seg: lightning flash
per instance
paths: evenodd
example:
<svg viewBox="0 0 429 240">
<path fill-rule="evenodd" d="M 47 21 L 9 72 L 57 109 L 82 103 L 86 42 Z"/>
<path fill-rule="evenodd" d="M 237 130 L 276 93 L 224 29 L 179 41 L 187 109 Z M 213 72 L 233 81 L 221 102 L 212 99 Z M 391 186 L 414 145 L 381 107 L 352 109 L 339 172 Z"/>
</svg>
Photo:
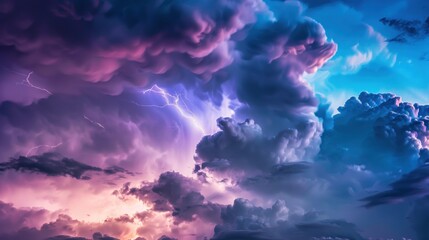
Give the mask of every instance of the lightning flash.
<svg viewBox="0 0 429 240">
<path fill-rule="evenodd" d="M 41 148 L 54 149 L 62 145 L 64 143 L 60 142 L 58 144 L 54 145 L 40 145 L 30 148 L 27 152 L 25 156 L 28 157 L 32 152 L 36 152 Z"/>
<path fill-rule="evenodd" d="M 142 104 L 134 103 L 137 105 L 143 107 L 151 107 L 160 108 L 171 107 L 175 109 L 183 119 L 184 119 L 191 125 L 202 133 L 206 134 L 205 130 L 200 122 L 195 116 L 193 112 L 189 109 L 185 102 L 181 99 L 179 95 L 174 95 L 169 93 L 164 89 L 155 84 L 150 88 L 142 91 L 141 93 L 145 95 L 149 94 L 153 94 L 161 96 L 165 104 L 160 105 L 152 104 Z"/>
</svg>

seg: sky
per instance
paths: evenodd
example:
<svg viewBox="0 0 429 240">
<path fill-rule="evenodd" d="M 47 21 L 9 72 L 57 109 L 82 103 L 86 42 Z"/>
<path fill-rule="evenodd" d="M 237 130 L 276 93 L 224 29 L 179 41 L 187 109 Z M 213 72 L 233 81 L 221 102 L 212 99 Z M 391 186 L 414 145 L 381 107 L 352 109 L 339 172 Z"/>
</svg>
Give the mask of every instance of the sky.
<svg viewBox="0 0 429 240">
<path fill-rule="evenodd" d="M 306 240 L 329 239 L 368 240 L 429 240 L 429 101 L 426 77 L 429 73 L 429 2 L 422 0 L 166 0 L 0 0 L 0 240 L 178 240 Z"/>
</svg>

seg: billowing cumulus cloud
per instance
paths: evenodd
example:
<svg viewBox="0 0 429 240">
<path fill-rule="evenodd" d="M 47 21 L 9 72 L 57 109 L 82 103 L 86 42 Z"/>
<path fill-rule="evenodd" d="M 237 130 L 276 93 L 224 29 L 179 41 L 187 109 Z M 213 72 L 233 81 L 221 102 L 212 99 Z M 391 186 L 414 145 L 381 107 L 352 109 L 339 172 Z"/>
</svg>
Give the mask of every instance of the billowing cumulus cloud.
<svg viewBox="0 0 429 240">
<path fill-rule="evenodd" d="M 214 239 L 224 240 L 229 239 L 263 239 L 267 240 L 286 239 L 296 240 L 325 239 L 364 239 L 357 231 L 354 225 L 340 220 L 320 220 L 310 213 L 299 216 L 295 216 L 295 220 L 289 221 L 289 213 L 288 209 L 283 201 L 278 201 L 270 208 L 263 208 L 255 206 L 248 201 L 243 199 L 236 199 L 233 204 L 223 209 L 222 214 L 223 223 L 216 226 L 215 231 Z"/>
<path fill-rule="evenodd" d="M 406 217 L 409 210 L 409 204 L 418 199 L 415 203 L 415 209 L 419 208 L 425 202 L 421 199 L 427 195 L 427 189 L 425 185 L 427 178 L 427 121 L 428 117 L 427 106 L 403 102 L 400 97 L 393 94 L 372 94 L 363 92 L 357 98 L 351 97 L 343 106 L 338 109 L 339 113 L 333 117 L 333 127 L 324 131 L 317 162 L 330 168 L 324 170 L 321 177 L 329 180 L 329 185 L 338 191 L 344 188 L 346 195 L 336 195 L 336 198 L 347 199 L 347 195 L 356 201 L 362 198 L 364 206 L 369 209 L 365 213 L 372 214 L 377 218 L 381 218 L 383 209 L 394 203 L 393 207 L 403 214 L 401 218 L 394 221 L 409 225 L 410 223 L 420 225 L 422 218 L 414 215 Z M 397 233 L 408 234 L 404 228 Z M 422 231 L 415 228 L 416 234 L 420 235 Z M 416 239 L 425 239 L 423 236 Z M 377 208 L 372 207 L 383 205 Z"/>
<path fill-rule="evenodd" d="M 188 178 L 176 172 L 165 172 L 160 175 L 157 181 L 150 183 L 142 183 L 142 187 L 130 187 L 129 183 L 125 184 L 116 194 L 123 195 L 132 195 L 145 202 L 151 204 L 153 210 L 162 212 L 165 211 L 171 212 L 172 216 L 176 219 L 178 223 L 181 221 L 191 221 L 195 220 L 195 216 L 199 217 L 211 222 L 217 222 L 220 214 L 220 205 L 205 201 L 205 197 L 200 192 L 202 187 L 200 183 L 192 178 Z"/>
<path fill-rule="evenodd" d="M 128 231 L 129 231 L 126 226 L 121 226 L 117 224 L 108 222 L 104 224 L 96 223 L 87 223 L 76 220 L 67 215 L 55 213 L 51 213 L 44 209 L 24 209 L 16 208 L 11 204 L 6 204 L 0 201 L 0 211 L 3 213 L 1 219 L 2 227 L 0 233 L 0 238 L 7 240 L 22 240 L 27 239 L 42 240 L 51 239 L 49 240 L 72 239 L 114 240 L 119 238 L 110 237 L 109 235 L 93 231 L 101 230 L 106 231 L 114 235 L 120 236 Z M 88 236 L 92 236 L 92 238 L 78 237 L 83 235 Z"/>
<path fill-rule="evenodd" d="M 2 29 L 0 33 L 0 42 L 2 46 L 2 62 L 6 64 L 6 59 L 12 60 L 39 75 L 45 77 L 50 88 L 61 91 L 69 91 L 81 86 L 84 82 L 99 83 L 103 86 L 109 86 L 110 91 L 117 91 L 130 84 L 135 85 L 145 84 L 151 75 L 164 74 L 174 69 L 178 72 L 187 72 L 207 78 L 216 71 L 231 63 L 232 59 L 229 53 L 228 39 L 236 32 L 255 20 L 254 12 L 265 8 L 261 1 L 202 1 L 198 2 L 188 1 L 146 1 L 142 2 L 128 1 L 86 1 L 38 2 L 22 0 L 20 1 L 3 1 L 1 7 Z M 62 85 L 54 84 L 61 79 Z M 80 80 L 83 83 L 72 83 Z"/>
<path fill-rule="evenodd" d="M 243 58 L 239 79 L 237 83 L 237 95 L 239 100 L 247 104 L 251 111 L 259 111 L 263 114 L 274 113 L 283 116 L 292 116 L 297 115 L 301 112 L 305 112 L 306 108 L 314 107 L 318 104 L 314 94 L 307 84 L 300 77 L 305 72 L 310 73 L 314 72 L 326 62 L 336 52 L 336 45 L 328 41 L 322 26 L 314 20 L 300 16 L 295 19 L 286 18 L 279 14 L 274 22 L 258 25 L 251 29 L 247 38 L 237 46 Z"/>
<path fill-rule="evenodd" d="M 334 128 L 325 132 L 322 138 L 321 151 L 322 157 L 327 157 L 339 162 L 346 161 L 349 163 L 365 165 L 370 171 L 397 171 L 402 169 L 408 171 L 418 166 L 420 154 L 420 150 L 427 147 L 428 106 L 402 102 L 401 98 L 392 94 L 371 94 L 364 92 L 357 98 L 353 97 L 348 100 L 343 107 L 338 108 L 339 114 L 334 117 Z"/>
<path fill-rule="evenodd" d="M 286 163 L 304 161 L 309 161 L 318 152 L 318 143 L 320 131 L 320 126 L 315 122 L 307 122 L 298 124 L 295 128 L 286 129 L 277 134 L 277 136 L 270 138 L 264 135 L 260 126 L 250 119 L 240 123 L 230 118 L 220 118 L 216 121 L 221 131 L 209 136 L 205 136 L 196 147 L 197 159 L 196 171 L 206 169 L 214 171 L 221 171 L 229 172 L 234 176 L 240 177 L 240 173 L 245 171 L 246 175 L 270 171 L 274 168 L 276 172 L 282 172 L 282 169 L 286 171 L 291 167 L 281 165 Z"/>
<path fill-rule="evenodd" d="M 284 111 L 296 103 L 298 108 L 316 104 L 311 91 L 307 86 L 299 81 L 299 76 L 304 72 L 313 72 L 335 53 L 336 45 L 327 41 L 323 27 L 314 20 L 296 14 L 290 17 L 283 17 L 290 7 L 288 3 L 278 4 L 274 9 L 281 8 L 286 9 L 275 17 L 263 1 L 256 0 L 222 1 L 201 1 L 197 3 L 190 1 L 147 1 L 139 3 L 132 1 L 90 1 L 38 2 L 22 0 L 2 2 L 1 15 L 4 24 L 0 33 L 0 42 L 4 58 L 1 60 L 6 69 L 32 71 L 36 80 L 47 89 L 46 93 L 83 91 L 97 84 L 104 92 L 117 93 L 127 86 L 144 85 L 162 78 L 167 82 L 181 82 L 190 85 L 203 85 L 221 70 L 232 64 L 232 69 L 239 68 L 241 73 L 238 89 L 238 97 L 243 101 L 255 105 L 265 104 L 254 101 L 250 95 L 255 87 L 262 86 L 260 93 L 261 99 L 272 104 L 273 111 Z M 275 98 L 263 95 L 272 88 L 278 88 L 287 92 L 287 98 L 281 96 L 280 89 Z M 270 76 L 271 80 L 260 82 L 258 76 Z M 246 76 L 247 69 L 257 70 L 259 65 L 259 70 L 252 75 Z M 254 23 L 259 19 L 264 19 L 260 25 Z M 287 113 L 292 114 L 294 109 L 289 109 Z M 265 17 L 257 17 L 259 13 Z"/>
<path fill-rule="evenodd" d="M 301 76 L 305 73 L 313 73 L 335 54 L 337 48 L 336 44 L 328 40 L 323 27 L 316 21 L 302 15 L 301 6 L 295 2 L 289 2 L 282 3 L 273 1 L 268 3 L 274 14 L 274 20 L 258 23 L 247 31 L 247 37 L 243 40 L 237 42 L 237 51 L 240 57 L 237 64 L 233 66 L 235 77 L 233 85 L 234 95 L 243 104 L 235 109 L 235 116 L 239 119 L 251 118 L 260 124 L 269 135 L 274 135 L 288 127 L 292 126 L 303 117 L 306 119 L 310 116 L 317 105 L 317 100 L 315 94 L 309 85 Z"/>
<path fill-rule="evenodd" d="M 2 213 L 0 217 L 0 223 L 2 227 L 0 230 L 0 235 L 7 234 L 9 232 L 13 232 L 17 231 L 21 228 L 25 227 L 29 227 L 40 224 L 40 223 L 49 219 L 51 214 L 47 210 L 43 209 L 17 209 L 11 204 L 0 202 L 0 210 Z"/>
</svg>

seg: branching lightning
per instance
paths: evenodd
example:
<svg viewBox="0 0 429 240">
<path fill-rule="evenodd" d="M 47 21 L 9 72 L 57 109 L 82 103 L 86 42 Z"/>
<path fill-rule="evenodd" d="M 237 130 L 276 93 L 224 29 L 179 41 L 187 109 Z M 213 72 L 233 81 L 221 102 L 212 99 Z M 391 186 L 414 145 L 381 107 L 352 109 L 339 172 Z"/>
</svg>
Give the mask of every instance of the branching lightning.
<svg viewBox="0 0 429 240">
<path fill-rule="evenodd" d="M 155 84 L 150 88 L 142 91 L 142 94 L 155 94 L 161 96 L 165 103 L 161 105 L 151 104 L 144 104 L 134 103 L 139 106 L 144 107 L 151 107 L 160 108 L 171 107 L 175 109 L 180 115 L 184 119 L 195 128 L 199 130 L 201 133 L 206 134 L 205 130 L 199 120 L 195 117 L 194 113 L 190 110 L 184 101 L 182 101 L 179 95 L 173 95 L 169 93 L 164 89 Z"/>
<path fill-rule="evenodd" d="M 60 142 L 58 144 L 54 145 L 40 145 L 30 148 L 27 152 L 25 156 L 27 157 L 34 151 L 36 151 L 41 148 L 46 148 L 53 149 L 58 147 L 62 145 L 64 143 Z"/>
<path fill-rule="evenodd" d="M 83 115 L 83 118 L 90 122 L 92 124 L 96 125 L 96 126 L 101 128 L 104 129 L 106 128 L 100 123 L 93 120 L 89 118 L 85 115 Z"/>
<path fill-rule="evenodd" d="M 30 80 L 31 76 L 33 73 L 32 71 L 28 73 L 24 81 L 23 81 L 25 85 L 38 90 L 41 91 L 43 91 L 49 94 L 50 95 L 52 95 L 52 93 L 48 90 L 44 88 L 34 85 Z"/>
</svg>

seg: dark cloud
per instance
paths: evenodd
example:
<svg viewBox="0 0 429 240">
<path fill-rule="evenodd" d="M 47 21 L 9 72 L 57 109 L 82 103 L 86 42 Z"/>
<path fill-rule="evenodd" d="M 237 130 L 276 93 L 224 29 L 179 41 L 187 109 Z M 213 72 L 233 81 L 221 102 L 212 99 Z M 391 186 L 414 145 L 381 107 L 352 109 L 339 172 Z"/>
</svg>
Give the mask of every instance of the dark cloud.
<svg viewBox="0 0 429 240">
<path fill-rule="evenodd" d="M 77 1 L 52 2 L 20 0 L 2 3 L 0 15 L 3 24 L 0 31 L 1 61 L 6 68 L 15 71 L 25 69 L 23 79 L 29 71 L 34 71 L 33 78 L 52 93 L 62 92 L 87 92 L 97 86 L 104 93 L 118 94 L 125 88 L 133 86 L 143 86 L 151 82 L 170 86 L 175 83 L 183 83 L 191 89 L 196 88 L 197 95 L 203 98 L 212 98 L 217 105 L 221 102 L 220 83 L 230 79 L 237 79 L 236 94 L 241 101 L 254 107 L 266 106 L 269 111 L 278 114 L 299 115 L 304 112 L 306 107 L 314 107 L 317 102 L 311 89 L 299 79 L 304 72 L 313 72 L 324 64 L 336 51 L 336 44 L 327 41 L 323 27 L 315 21 L 300 14 L 288 15 L 291 7 L 288 3 L 277 3 L 272 13 L 262 0 L 213 1 L 162 1 L 152 0 L 143 2 L 106 0 L 85 2 Z M 238 72 L 237 77 L 231 72 Z"/>
<path fill-rule="evenodd" d="M 97 233 L 94 233 L 91 239 L 86 238 L 82 237 L 77 237 L 64 235 L 60 235 L 51 237 L 43 238 L 43 240 L 120 240 L 117 238 L 111 237 L 107 235 L 103 234 L 99 232 L 95 232 Z M 30 234 L 33 230 L 35 234 L 36 233 L 34 229 L 30 230 L 28 231 L 30 232 L 26 232 L 26 230 L 20 230 L 23 232 L 19 234 L 11 237 L 15 237 L 12 239 L 19 240 L 23 240 L 28 238 L 22 238 L 20 237 L 25 237 L 27 233 Z M 30 238 L 33 239 L 41 239 L 39 238 Z M 32 235 L 28 235 L 29 238 Z M 7 236 L 6 236 L 4 237 L 9 237 Z M 7 238 L 5 239 L 10 239 L 8 238 Z"/>
<path fill-rule="evenodd" d="M 195 220 L 195 216 L 210 222 L 218 222 L 219 220 L 221 205 L 205 201 L 205 197 L 200 192 L 201 188 L 201 184 L 195 180 L 184 176 L 176 172 L 165 172 L 160 175 L 157 181 L 149 183 L 143 183 L 141 187 L 130 187 L 129 183 L 125 184 L 120 190 L 115 192 L 115 194 L 119 194 L 123 196 L 130 195 L 134 196 L 143 201 L 151 204 L 154 211 L 169 211 L 178 223 L 185 221 L 191 221 Z"/>
<path fill-rule="evenodd" d="M 237 41 L 237 49 L 240 57 L 237 61 L 237 66 L 232 66 L 234 79 L 233 90 L 241 105 L 235 110 L 235 119 L 255 118 L 264 129 L 264 133 L 259 125 L 248 119 L 241 124 L 230 118 L 220 118 L 217 122 L 221 131 L 213 135 L 204 137 L 197 146 L 196 150 L 197 154 L 195 172 L 202 174 L 206 170 L 237 179 L 246 179 L 251 176 L 269 173 L 274 165 L 292 162 L 310 160 L 318 150 L 318 142 L 321 128 L 316 121 L 308 120 L 308 115 L 312 115 L 312 108 L 317 107 L 317 100 L 314 93 L 301 77 L 306 72 L 311 73 L 324 64 L 336 51 L 336 44 L 328 42 L 324 29 L 319 23 L 296 12 L 294 6 L 286 4 L 279 4 L 271 8 L 275 9 L 274 20 L 264 21 L 246 30 L 246 37 Z M 303 115 L 307 115 L 304 120 L 300 119 Z"/>
<path fill-rule="evenodd" d="M 73 159 L 62 157 L 57 154 L 53 153 L 44 153 L 46 154 L 33 156 L 29 157 L 21 156 L 17 158 L 13 158 L 7 162 L 0 163 L 0 172 L 11 170 L 44 174 L 48 176 L 69 176 L 73 178 L 84 180 L 88 180 L 91 178 L 88 176 L 84 173 L 93 172 L 102 172 L 106 174 L 111 175 L 121 173 L 132 174 L 124 169 L 117 167 L 112 167 L 105 169 L 100 168 L 88 165 L 77 161 Z"/>
<path fill-rule="evenodd" d="M 271 172 L 274 176 L 278 175 L 282 175 L 297 174 L 302 173 L 310 169 L 311 167 L 310 163 L 308 162 L 299 162 L 295 163 L 290 163 L 275 165 L 272 170 Z"/>
<path fill-rule="evenodd" d="M 255 20 L 254 13 L 264 6 L 262 2 L 243 0 L 231 2 L 223 1 L 200 1 L 196 3 L 192 1 L 172 1 L 166 2 L 153 0 L 141 2 L 129 1 L 50 1 L 4 1 L 1 6 L 0 45 L 4 63 L 12 62 L 33 71 L 46 79 L 50 89 L 61 91 L 68 91 L 90 85 L 84 82 L 98 83 L 106 90 L 115 92 L 129 85 L 143 85 L 151 75 L 162 75 L 174 70 L 177 78 L 183 71 L 198 75 L 206 79 L 215 72 L 231 63 L 232 59 L 228 50 L 228 39 L 236 32 Z M 60 79 L 65 84 L 53 84 Z"/>
<path fill-rule="evenodd" d="M 172 238 L 164 235 L 162 236 L 157 240 L 178 240 L 176 238 Z"/>
<path fill-rule="evenodd" d="M 413 104 L 406 102 L 402 102 L 400 97 L 390 94 L 372 94 L 364 92 L 357 98 L 353 97 L 346 101 L 343 107 L 338 108 L 339 114 L 334 116 L 334 128 L 324 132 L 322 138 L 321 151 L 319 155 L 321 159 L 330 159 L 330 161 L 349 165 L 353 164 L 365 166 L 367 170 L 378 172 L 393 172 L 410 171 L 419 165 L 420 150 L 427 146 L 426 136 L 428 135 L 428 106 Z"/>
<path fill-rule="evenodd" d="M 87 238 L 79 237 L 73 237 L 64 235 L 60 235 L 58 236 L 52 237 L 45 239 L 48 240 L 87 240 Z"/>
<path fill-rule="evenodd" d="M 401 33 L 396 36 L 386 41 L 393 42 L 397 42 L 401 43 L 408 42 L 409 39 L 421 39 L 426 38 L 429 34 L 429 16 L 425 21 L 417 20 L 407 20 L 403 19 L 387 18 L 385 17 L 380 19 L 380 22 L 385 25 L 391 27 Z"/>
<path fill-rule="evenodd" d="M 249 200 L 243 199 L 236 199 L 233 204 L 228 206 L 222 210 L 221 216 L 223 221 L 221 225 L 216 226 L 215 231 L 215 235 L 219 232 L 225 231 L 222 229 L 234 229 L 239 228 L 245 230 L 254 228 L 255 229 L 276 224 L 277 221 L 282 220 L 287 220 L 289 211 L 284 201 L 278 201 L 270 208 L 265 209 L 261 207 L 254 206 Z"/>
<path fill-rule="evenodd" d="M 296 134 L 295 128 L 307 128 L 293 119 L 294 112 L 313 113 L 304 109 L 318 105 L 314 94 L 300 77 L 305 72 L 312 72 L 323 65 L 336 51 L 336 45 L 328 41 L 322 25 L 297 13 L 289 18 L 284 15 L 268 12 L 264 3 L 259 1 L 212 2 L 202 1 L 197 4 L 181 1 L 161 2 L 151 1 L 143 3 L 107 1 L 86 3 L 67 1 L 60 3 L 49 2 L 37 4 L 21 0 L 4 6 L 3 17 L 10 24 L 3 30 L 9 45 L 5 49 L 14 61 L 31 68 L 38 83 L 50 85 L 49 79 L 55 79 L 55 86 L 71 89 L 75 87 L 84 88 L 85 95 L 77 97 L 55 94 L 34 104 L 22 106 L 13 102 L 3 102 L 0 111 L 4 127 L 13 131 L 4 130 L 0 140 L 8 146 L 16 146 L 19 141 L 29 143 L 34 137 L 17 138 L 17 132 L 26 129 L 32 135 L 41 129 L 50 136 L 70 137 L 70 131 L 78 131 L 85 135 L 72 155 L 63 153 L 76 159 L 96 159 L 104 162 L 125 163 L 118 166 L 135 167 L 137 155 L 131 150 L 136 148 L 136 139 L 143 139 L 145 146 L 152 145 L 157 149 L 166 146 L 182 129 L 160 132 L 161 127 L 156 126 L 177 119 L 164 112 L 153 116 L 153 109 L 143 111 L 137 106 L 125 106 L 124 102 L 138 102 L 126 93 L 116 97 L 98 96 L 90 86 L 79 81 L 95 83 L 103 86 L 118 83 L 122 87 L 131 84 L 144 84 L 146 76 L 158 75 L 173 76 L 178 80 L 182 76 L 193 81 L 222 69 L 210 59 L 218 53 L 230 55 L 229 47 L 234 47 L 234 65 L 227 69 L 227 79 L 238 79 L 231 90 L 244 107 L 237 110 L 237 115 L 259 118 L 266 114 L 279 116 L 270 125 L 261 119 L 261 124 L 268 133 L 275 132 L 279 142 Z M 122 72 L 133 74 L 134 64 L 142 71 L 137 80 L 131 76 L 129 80 Z M 22 14 L 28 16 L 28 26 L 19 25 Z M 262 11 L 261 24 L 255 24 L 255 13 Z M 291 130 L 286 130 L 284 122 L 292 122 Z M 288 12 L 289 5 L 283 4 L 278 8 Z M 185 65 L 184 57 L 197 65 Z M 69 149 L 71 143 L 65 143 L 61 150 Z M 200 68 L 207 63 L 213 71 Z M 85 153 L 85 158 L 78 158 L 77 153 Z M 256 72 L 247 77 L 249 68 Z M 58 79 L 65 80 L 64 84 L 57 84 Z M 319 129 L 310 123 L 309 129 Z M 253 97 L 256 93 L 263 103 Z M 79 34 L 71 34 L 79 28 Z M 156 144 L 148 144 L 152 138 Z M 17 154 L 16 150 L 6 157 Z M 219 99 L 219 92 L 214 90 L 215 94 Z M 136 125 L 130 128 L 129 121 Z M 45 138 L 42 144 L 48 145 Z M 278 92 L 272 95 L 272 89 Z M 30 37 L 27 32 L 34 32 Z M 269 69 L 270 76 L 264 69 Z"/>
<path fill-rule="evenodd" d="M 196 147 L 197 159 L 198 165 L 195 170 L 206 169 L 217 172 L 229 172 L 233 175 L 238 172 L 246 171 L 248 175 L 264 172 L 274 171 L 274 173 L 280 173 L 286 171 L 302 170 L 303 165 L 282 165 L 286 163 L 309 160 L 317 153 L 318 147 L 318 136 L 320 129 L 316 122 L 312 122 L 302 123 L 293 128 L 286 129 L 279 133 L 274 138 L 265 137 L 260 126 L 250 119 L 240 123 L 230 118 L 220 118 L 217 120 L 218 126 L 221 130 L 213 135 L 205 136 Z"/>
<path fill-rule="evenodd" d="M 388 42 L 406 43 L 407 41 L 406 34 L 404 33 L 402 33 L 392 38 L 385 40 Z"/>
<path fill-rule="evenodd" d="M 428 173 L 427 168 L 428 148 L 428 106 L 403 102 L 400 97 L 390 93 L 382 94 L 372 94 L 364 92 L 357 97 L 350 98 L 343 106 L 338 109 L 339 113 L 333 117 L 334 124 L 332 129 L 326 129 L 322 136 L 322 142 L 316 163 L 325 169 L 319 177 L 328 180 L 330 186 L 323 195 L 329 194 L 340 202 L 346 199 L 363 199 L 364 205 L 369 210 L 359 210 L 364 217 L 359 221 L 366 221 L 372 217 L 383 219 L 382 215 L 387 207 L 371 209 L 375 206 L 397 203 L 418 199 L 428 195 L 426 184 Z M 395 214 L 409 212 L 408 204 L 396 204 Z M 402 229 L 392 234 L 414 237 L 407 227 Z M 399 223 L 401 219 L 394 219 L 389 225 Z M 391 182 L 390 189 L 386 190 L 385 186 Z M 386 236 L 384 231 L 380 236 Z M 330 202 L 335 200 L 326 200 Z"/>
<path fill-rule="evenodd" d="M 45 239 L 48 240 L 89 240 L 86 238 L 80 237 L 76 237 L 61 235 L 59 236 L 52 237 Z M 107 235 L 102 234 L 102 233 L 97 232 L 93 234 L 92 239 L 93 240 L 120 240 L 117 238 L 111 237 Z"/>
<path fill-rule="evenodd" d="M 110 166 L 112 167 L 108 167 L 104 169 L 103 168 L 103 172 L 108 175 L 118 174 L 120 173 L 124 174 L 133 175 L 133 173 L 123 168 L 116 166 Z"/>
<path fill-rule="evenodd" d="M 364 239 L 356 230 L 355 225 L 339 220 L 317 220 L 313 217 L 307 218 L 308 215 L 299 217 L 293 221 L 288 220 L 289 212 L 283 201 L 278 201 L 270 208 L 266 208 L 256 207 L 247 200 L 241 199 L 236 199 L 233 204 L 223 209 L 222 214 L 223 223 L 216 226 L 213 239 L 221 240 L 225 239 L 254 239 L 275 240 L 286 239 L 290 240 L 331 239 L 341 238 L 344 239 Z"/>
<path fill-rule="evenodd" d="M 243 240 L 247 239 L 258 240 L 279 240 L 283 239 L 298 240 L 331 239 L 349 239 L 364 240 L 365 238 L 360 235 L 356 230 L 354 225 L 343 221 L 324 221 L 320 222 L 305 224 L 290 225 L 284 222 L 279 224 L 277 227 L 260 229 L 237 230 L 233 230 L 220 232 L 211 239 L 216 240 L 228 240 L 232 239 Z"/>
<path fill-rule="evenodd" d="M 386 191 L 381 192 L 365 198 L 361 200 L 365 202 L 365 207 L 373 207 L 378 205 L 396 203 L 404 201 L 408 199 L 429 195 L 429 187 L 426 185 L 429 180 L 429 165 L 425 164 L 426 165 L 421 166 L 407 174 L 403 175 L 399 180 L 392 183 L 391 185 L 391 189 Z"/>
<path fill-rule="evenodd" d="M 94 233 L 92 237 L 93 237 L 93 240 L 120 240 L 117 238 L 111 237 L 107 235 L 103 234 L 99 232 L 95 232 L 97 233 Z"/>
<path fill-rule="evenodd" d="M 309 115 L 317 105 L 317 100 L 314 93 L 308 85 L 302 78 L 303 72 L 313 73 L 335 54 L 337 47 L 335 43 L 327 41 L 327 37 L 322 26 L 314 20 L 300 15 L 299 11 L 288 5 L 279 3 L 271 7 L 276 11 L 275 20 L 259 24 L 249 30 L 247 38 L 237 44 L 237 48 L 240 52 L 242 57 L 236 83 L 237 98 L 246 105 L 236 110 L 238 116 L 251 117 L 261 124 L 267 130 L 279 131 L 285 128 L 285 122 L 290 121 L 303 115 Z"/>
<path fill-rule="evenodd" d="M 87 172 L 109 174 L 130 174 L 124 168 L 105 166 L 118 165 L 130 169 L 148 170 L 154 175 L 159 168 L 176 169 L 170 166 L 189 166 L 165 155 L 165 151 L 173 151 L 172 156 L 185 152 L 182 144 L 192 142 L 176 113 L 162 107 L 149 108 L 138 106 L 147 102 L 159 107 L 156 97 L 137 93 L 135 88 L 155 82 L 169 91 L 183 87 L 185 95 L 197 88 L 193 95 L 220 105 L 224 89 L 236 103 L 234 118 L 218 119 L 219 132 L 204 137 L 197 146 L 196 171 L 201 180 L 211 174 L 237 179 L 237 189 L 273 192 L 293 191 L 303 193 L 318 188 L 319 181 L 335 188 L 342 184 L 351 192 L 361 179 L 346 179 L 347 169 L 340 179 L 328 166 L 321 171 L 312 161 L 318 152 L 322 127 L 317 118 L 323 119 L 325 130 L 330 119 L 329 104 L 320 99 L 302 77 L 303 73 L 313 73 L 336 53 L 336 44 L 329 41 L 321 24 L 289 9 L 288 2 L 270 5 L 274 12 L 269 13 L 262 2 L 256 0 L 184 1 L 72 1 L 50 2 L 20 0 L 0 5 L 0 62 L 10 67 L 34 71 L 34 81 L 55 94 L 24 106 L 16 101 L 0 103 L 0 143 L 7 151 L 7 156 L 22 155 L 36 146 L 61 139 L 64 144 L 56 150 L 71 158 L 58 158 L 46 155 L 13 158 L 8 162 L 0 163 L 0 171 L 9 169 L 43 173 L 50 176 L 68 176 L 78 179 L 88 179 Z M 243 199 L 238 199 L 230 206 L 213 203 L 202 194 L 204 184 L 175 172 L 165 172 L 152 182 L 143 182 L 138 188 L 126 183 L 116 194 L 121 197 L 133 196 L 149 204 L 151 211 L 173 216 L 175 228 L 198 221 L 216 224 L 214 239 L 282 239 L 301 240 L 323 238 L 363 239 L 354 225 L 341 220 L 305 219 L 293 220 L 284 201 L 278 201 L 270 208 L 258 207 Z M 343 165 L 364 173 L 366 164 L 371 169 L 384 169 L 373 161 L 386 153 L 405 159 L 403 164 L 410 168 L 423 156 L 419 144 L 424 145 L 425 108 L 398 103 L 394 95 L 362 95 L 358 100 L 349 100 L 334 121 L 331 132 L 325 134 L 321 160 L 344 161 Z M 47 237 L 54 239 L 83 239 L 75 236 L 89 236 L 100 229 L 91 227 L 91 233 L 80 234 L 74 226 L 82 224 L 67 216 L 61 216 L 57 221 L 46 223 L 41 228 L 19 227 L 4 239 L 25 239 L 32 235 L 37 240 Z M 128 224 L 150 218 L 150 211 L 110 218 L 102 224 Z M 107 236 L 96 232 L 91 238 L 101 240 L 113 239 L 121 234 L 109 230 Z M 207 103 L 199 100 L 196 107 L 205 109 Z M 116 94 L 127 89 L 118 96 L 105 96 L 104 93 Z M 167 233 L 175 237 L 180 234 L 177 230 Z M 315 201 L 305 199 L 303 205 L 310 205 Z M 371 146 L 366 153 L 361 143 Z M 256 16 L 258 11 L 266 11 L 263 16 Z M 162 235 L 161 240 L 175 239 Z M 67 95 L 62 92 L 77 94 L 78 90 L 81 95 Z M 386 144 L 377 147 L 378 141 Z M 265 197 L 256 193 L 255 198 Z M 82 159 L 82 163 L 72 159 Z"/>
</svg>

